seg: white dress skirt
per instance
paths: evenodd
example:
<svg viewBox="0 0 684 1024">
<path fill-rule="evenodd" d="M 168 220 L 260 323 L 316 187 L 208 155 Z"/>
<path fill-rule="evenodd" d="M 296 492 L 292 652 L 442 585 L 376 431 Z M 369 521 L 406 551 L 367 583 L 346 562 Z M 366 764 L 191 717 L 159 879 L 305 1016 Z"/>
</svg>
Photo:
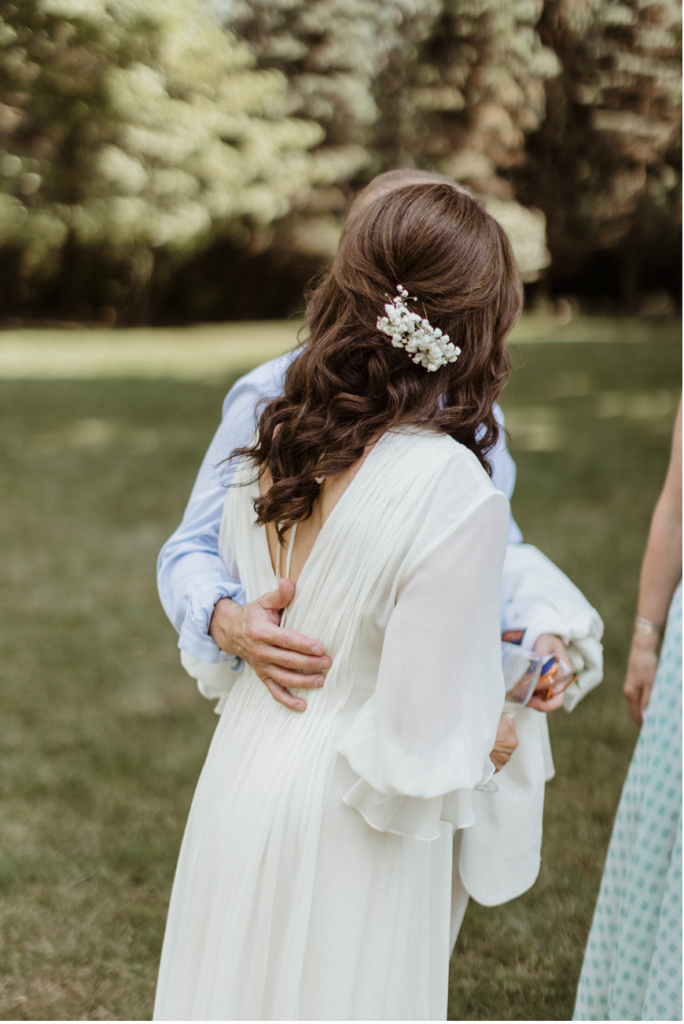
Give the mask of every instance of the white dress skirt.
<svg viewBox="0 0 684 1024">
<path fill-rule="evenodd" d="M 300 714 L 279 705 L 249 667 L 232 674 L 223 664 L 195 672 L 221 699 L 221 715 L 195 794 L 179 858 L 165 933 L 154 1015 L 155 1020 L 446 1020 L 453 830 L 473 823 L 472 790 L 488 781 L 494 769 L 489 760 L 504 699 L 499 636 L 499 587 L 507 533 L 508 506 L 472 453 L 444 434 L 404 429 L 386 434 L 371 452 L 325 524 L 304 567 L 282 624 L 321 641 L 334 662 L 322 689 L 301 692 L 309 706 Z M 250 602 L 276 586 L 264 527 L 256 527 L 253 501 L 258 492 L 252 464 L 243 459 L 226 497 L 219 551 L 233 575 L 240 577 Z"/>
</svg>

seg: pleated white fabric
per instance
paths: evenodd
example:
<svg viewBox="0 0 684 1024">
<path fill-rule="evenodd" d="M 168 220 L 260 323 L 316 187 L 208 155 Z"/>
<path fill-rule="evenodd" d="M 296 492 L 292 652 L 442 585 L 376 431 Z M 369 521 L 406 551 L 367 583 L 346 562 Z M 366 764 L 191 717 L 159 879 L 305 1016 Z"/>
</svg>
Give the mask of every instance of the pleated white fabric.
<svg viewBox="0 0 684 1024">
<path fill-rule="evenodd" d="M 221 699 L 221 715 L 194 798 L 179 859 L 165 935 L 154 1016 L 158 1020 L 437 1020 L 446 1018 L 453 829 L 473 823 L 472 789 L 486 782 L 493 770 L 489 758 L 504 700 L 499 650 L 499 586 L 506 541 L 508 506 L 471 453 L 446 436 L 424 431 L 388 432 L 375 447 L 320 531 L 283 624 L 322 641 L 334 662 L 322 690 L 300 691 L 309 704 L 303 714 L 278 705 L 248 666 L 236 676 L 223 666 L 190 665 L 203 688 Z M 227 497 L 219 544 L 225 562 L 237 565 L 250 602 L 276 586 L 264 529 L 254 525 L 253 500 L 258 490 L 250 463 L 242 462 Z"/>
</svg>

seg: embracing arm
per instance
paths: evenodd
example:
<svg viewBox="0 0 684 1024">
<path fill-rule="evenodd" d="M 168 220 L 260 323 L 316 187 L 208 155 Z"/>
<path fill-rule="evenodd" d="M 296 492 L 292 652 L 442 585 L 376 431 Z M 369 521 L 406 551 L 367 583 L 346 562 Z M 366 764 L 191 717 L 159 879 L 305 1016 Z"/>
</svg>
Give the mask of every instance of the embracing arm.
<svg viewBox="0 0 684 1024">
<path fill-rule="evenodd" d="M 238 382 L 229 394 L 224 405 L 224 417 L 206 453 L 181 524 L 161 549 L 157 567 L 159 592 L 164 609 L 179 634 L 179 647 L 192 656 L 211 663 L 220 660 L 228 660 L 229 654 L 221 651 L 208 631 L 216 603 L 224 597 L 243 605 L 246 599 L 235 567 L 227 568 L 218 553 L 218 536 L 226 491 L 236 467 L 225 461 L 235 448 L 249 442 L 255 427 L 255 405 L 264 394 L 250 379 L 251 375 Z"/>
<path fill-rule="evenodd" d="M 179 634 L 179 646 L 185 657 L 184 664 L 200 681 L 206 672 L 199 663 L 226 662 L 236 672 L 246 660 L 278 701 L 295 710 L 303 710 L 307 704 L 300 697 L 294 698 L 286 687 L 309 688 L 320 686 L 330 662 L 317 642 L 279 626 L 280 612 L 292 598 L 291 583 L 284 581 L 278 590 L 246 604 L 237 564 L 226 566 L 218 552 L 219 531 L 226 491 L 236 467 L 224 461 L 234 449 L 248 443 L 255 429 L 257 403 L 280 393 L 284 373 L 294 354 L 290 354 L 259 367 L 236 383 L 224 402 L 222 423 L 207 451 L 181 525 L 163 547 L 158 560 L 158 583 L 162 604 Z M 202 691 L 216 697 L 211 686 Z"/>
</svg>

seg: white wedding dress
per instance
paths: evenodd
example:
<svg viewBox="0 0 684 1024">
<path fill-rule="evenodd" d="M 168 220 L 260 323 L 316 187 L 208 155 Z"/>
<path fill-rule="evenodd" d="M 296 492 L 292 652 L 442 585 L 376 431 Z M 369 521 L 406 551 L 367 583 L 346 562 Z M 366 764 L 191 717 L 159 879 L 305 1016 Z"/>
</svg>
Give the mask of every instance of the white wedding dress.
<svg viewBox="0 0 684 1024">
<path fill-rule="evenodd" d="M 489 759 L 504 698 L 499 639 L 499 585 L 506 543 L 508 505 L 470 451 L 443 434 L 404 429 L 386 434 L 373 449 L 325 523 L 303 569 L 283 624 L 322 641 L 333 662 L 323 689 L 301 692 L 309 706 L 296 714 L 277 703 L 250 668 L 234 674 L 224 665 L 194 664 L 203 689 L 221 698 L 221 715 L 193 801 L 177 867 L 162 954 L 154 1020 L 445 1020 L 447 1004 L 452 831 L 473 823 L 472 789 L 487 782 L 493 770 Z M 250 602 L 276 586 L 264 527 L 254 525 L 253 499 L 258 492 L 251 463 L 243 460 L 227 495 L 219 550 L 232 573 L 241 579 Z"/>
</svg>

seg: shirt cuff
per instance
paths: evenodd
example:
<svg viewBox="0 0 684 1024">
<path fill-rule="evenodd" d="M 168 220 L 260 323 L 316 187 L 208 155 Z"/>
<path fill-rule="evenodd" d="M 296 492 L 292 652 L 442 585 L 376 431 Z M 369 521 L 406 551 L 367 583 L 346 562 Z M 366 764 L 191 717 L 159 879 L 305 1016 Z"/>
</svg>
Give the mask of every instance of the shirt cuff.
<svg viewBox="0 0 684 1024">
<path fill-rule="evenodd" d="M 229 598 L 239 604 L 244 606 L 246 598 L 243 587 L 235 581 L 223 581 L 195 588 L 190 592 L 184 620 L 179 635 L 178 647 L 190 655 L 208 663 L 226 662 L 233 671 L 240 671 L 244 665 L 241 658 L 221 650 L 209 633 L 209 626 L 215 605 L 221 598 Z"/>
</svg>

